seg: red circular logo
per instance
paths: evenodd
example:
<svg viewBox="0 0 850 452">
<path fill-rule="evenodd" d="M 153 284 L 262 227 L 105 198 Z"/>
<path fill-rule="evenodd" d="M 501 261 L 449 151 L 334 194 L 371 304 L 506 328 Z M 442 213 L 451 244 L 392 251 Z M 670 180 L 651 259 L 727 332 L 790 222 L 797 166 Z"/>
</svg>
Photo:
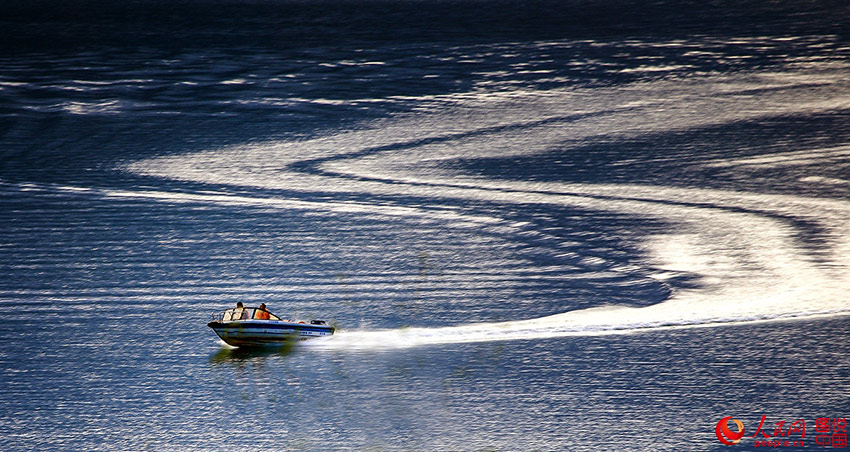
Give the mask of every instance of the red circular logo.
<svg viewBox="0 0 850 452">
<path fill-rule="evenodd" d="M 744 426 L 742 422 L 729 416 L 722 419 L 717 423 L 715 431 L 720 442 L 727 445 L 734 445 L 741 441 L 744 434 Z M 730 419 L 737 427 L 738 431 L 734 432 L 729 428 L 728 423 Z"/>
</svg>

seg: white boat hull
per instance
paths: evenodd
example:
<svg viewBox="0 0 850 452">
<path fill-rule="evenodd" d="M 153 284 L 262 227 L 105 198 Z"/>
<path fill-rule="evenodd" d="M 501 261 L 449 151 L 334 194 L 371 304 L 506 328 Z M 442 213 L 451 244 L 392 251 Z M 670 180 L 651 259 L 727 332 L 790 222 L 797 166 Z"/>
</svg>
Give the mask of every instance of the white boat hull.
<svg viewBox="0 0 850 452">
<path fill-rule="evenodd" d="M 334 327 L 320 324 L 310 324 L 298 322 L 290 322 L 278 320 L 239 320 L 226 322 L 216 321 L 211 322 L 207 325 L 226 343 L 233 346 L 256 346 L 278 344 L 282 344 L 295 339 L 305 339 L 315 337 L 331 336 L 334 332 Z"/>
</svg>

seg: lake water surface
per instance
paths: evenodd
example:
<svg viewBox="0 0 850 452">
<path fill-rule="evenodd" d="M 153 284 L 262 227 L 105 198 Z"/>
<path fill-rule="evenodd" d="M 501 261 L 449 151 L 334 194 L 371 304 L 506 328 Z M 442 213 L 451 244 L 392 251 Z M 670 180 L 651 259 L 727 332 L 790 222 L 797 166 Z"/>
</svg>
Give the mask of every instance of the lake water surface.
<svg viewBox="0 0 850 452">
<path fill-rule="evenodd" d="M 448 451 L 749 450 L 768 434 L 782 421 L 788 438 L 805 444 L 781 450 L 820 450 L 815 420 L 850 416 L 850 300 L 850 41 L 845 27 L 850 11 L 844 2 L 510 1 L 323 0 L 60 2 L 42 0 L 0 9 L 0 341 L 0 434 L 8 451 L 444 450 Z M 206 325 L 211 315 L 238 302 L 267 306 L 281 316 L 325 319 L 338 327 L 336 335 L 275 349 L 250 350 L 227 348 Z M 727 415 L 744 422 L 747 437 L 734 447 L 721 444 L 714 428 Z M 805 437 L 787 429 L 805 419 Z"/>
</svg>

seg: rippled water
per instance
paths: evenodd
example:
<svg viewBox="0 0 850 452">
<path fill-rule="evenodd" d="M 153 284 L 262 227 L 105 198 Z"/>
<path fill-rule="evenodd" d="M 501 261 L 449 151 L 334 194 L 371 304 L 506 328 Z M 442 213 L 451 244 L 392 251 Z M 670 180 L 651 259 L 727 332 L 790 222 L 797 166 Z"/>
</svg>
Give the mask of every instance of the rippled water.
<svg viewBox="0 0 850 452">
<path fill-rule="evenodd" d="M 5 450 L 696 450 L 753 449 L 753 439 L 724 447 L 713 433 L 718 420 L 733 415 L 753 433 L 763 414 L 769 424 L 807 420 L 806 449 L 815 449 L 815 418 L 850 415 L 848 344 L 850 218 L 850 44 L 842 27 L 850 13 L 840 2 L 801 6 L 795 2 L 533 2 L 275 1 L 148 1 L 115 4 L 99 0 L 72 5 L 43 1 L 6 8 L 0 22 L 0 176 L 0 301 L 6 319 L 0 326 L 1 421 Z M 210 314 L 239 302 L 268 305 L 278 315 L 326 319 L 338 327 L 336 335 L 267 351 L 225 347 L 206 326 Z"/>
</svg>

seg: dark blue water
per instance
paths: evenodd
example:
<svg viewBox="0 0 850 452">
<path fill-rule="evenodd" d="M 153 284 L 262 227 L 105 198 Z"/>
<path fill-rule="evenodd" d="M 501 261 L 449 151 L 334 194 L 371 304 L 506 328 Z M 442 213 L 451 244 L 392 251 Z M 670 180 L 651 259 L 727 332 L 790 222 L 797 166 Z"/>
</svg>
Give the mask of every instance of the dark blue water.
<svg viewBox="0 0 850 452">
<path fill-rule="evenodd" d="M 850 257 L 850 7 L 844 2 L 508 1 L 108 1 L 60 2 L 43 0 L 0 6 L 0 384 L 0 433 L 6 450 L 222 451 L 227 450 L 754 450 L 754 438 L 725 447 L 714 430 L 726 415 L 742 421 L 750 437 L 766 415 L 764 431 L 805 419 L 804 446 L 779 449 L 817 450 L 815 419 L 850 415 L 849 304 Z M 249 350 L 228 348 L 205 326 L 210 314 L 235 305 L 264 303 L 281 316 L 328 319 L 338 334 L 277 349 Z"/>
</svg>

